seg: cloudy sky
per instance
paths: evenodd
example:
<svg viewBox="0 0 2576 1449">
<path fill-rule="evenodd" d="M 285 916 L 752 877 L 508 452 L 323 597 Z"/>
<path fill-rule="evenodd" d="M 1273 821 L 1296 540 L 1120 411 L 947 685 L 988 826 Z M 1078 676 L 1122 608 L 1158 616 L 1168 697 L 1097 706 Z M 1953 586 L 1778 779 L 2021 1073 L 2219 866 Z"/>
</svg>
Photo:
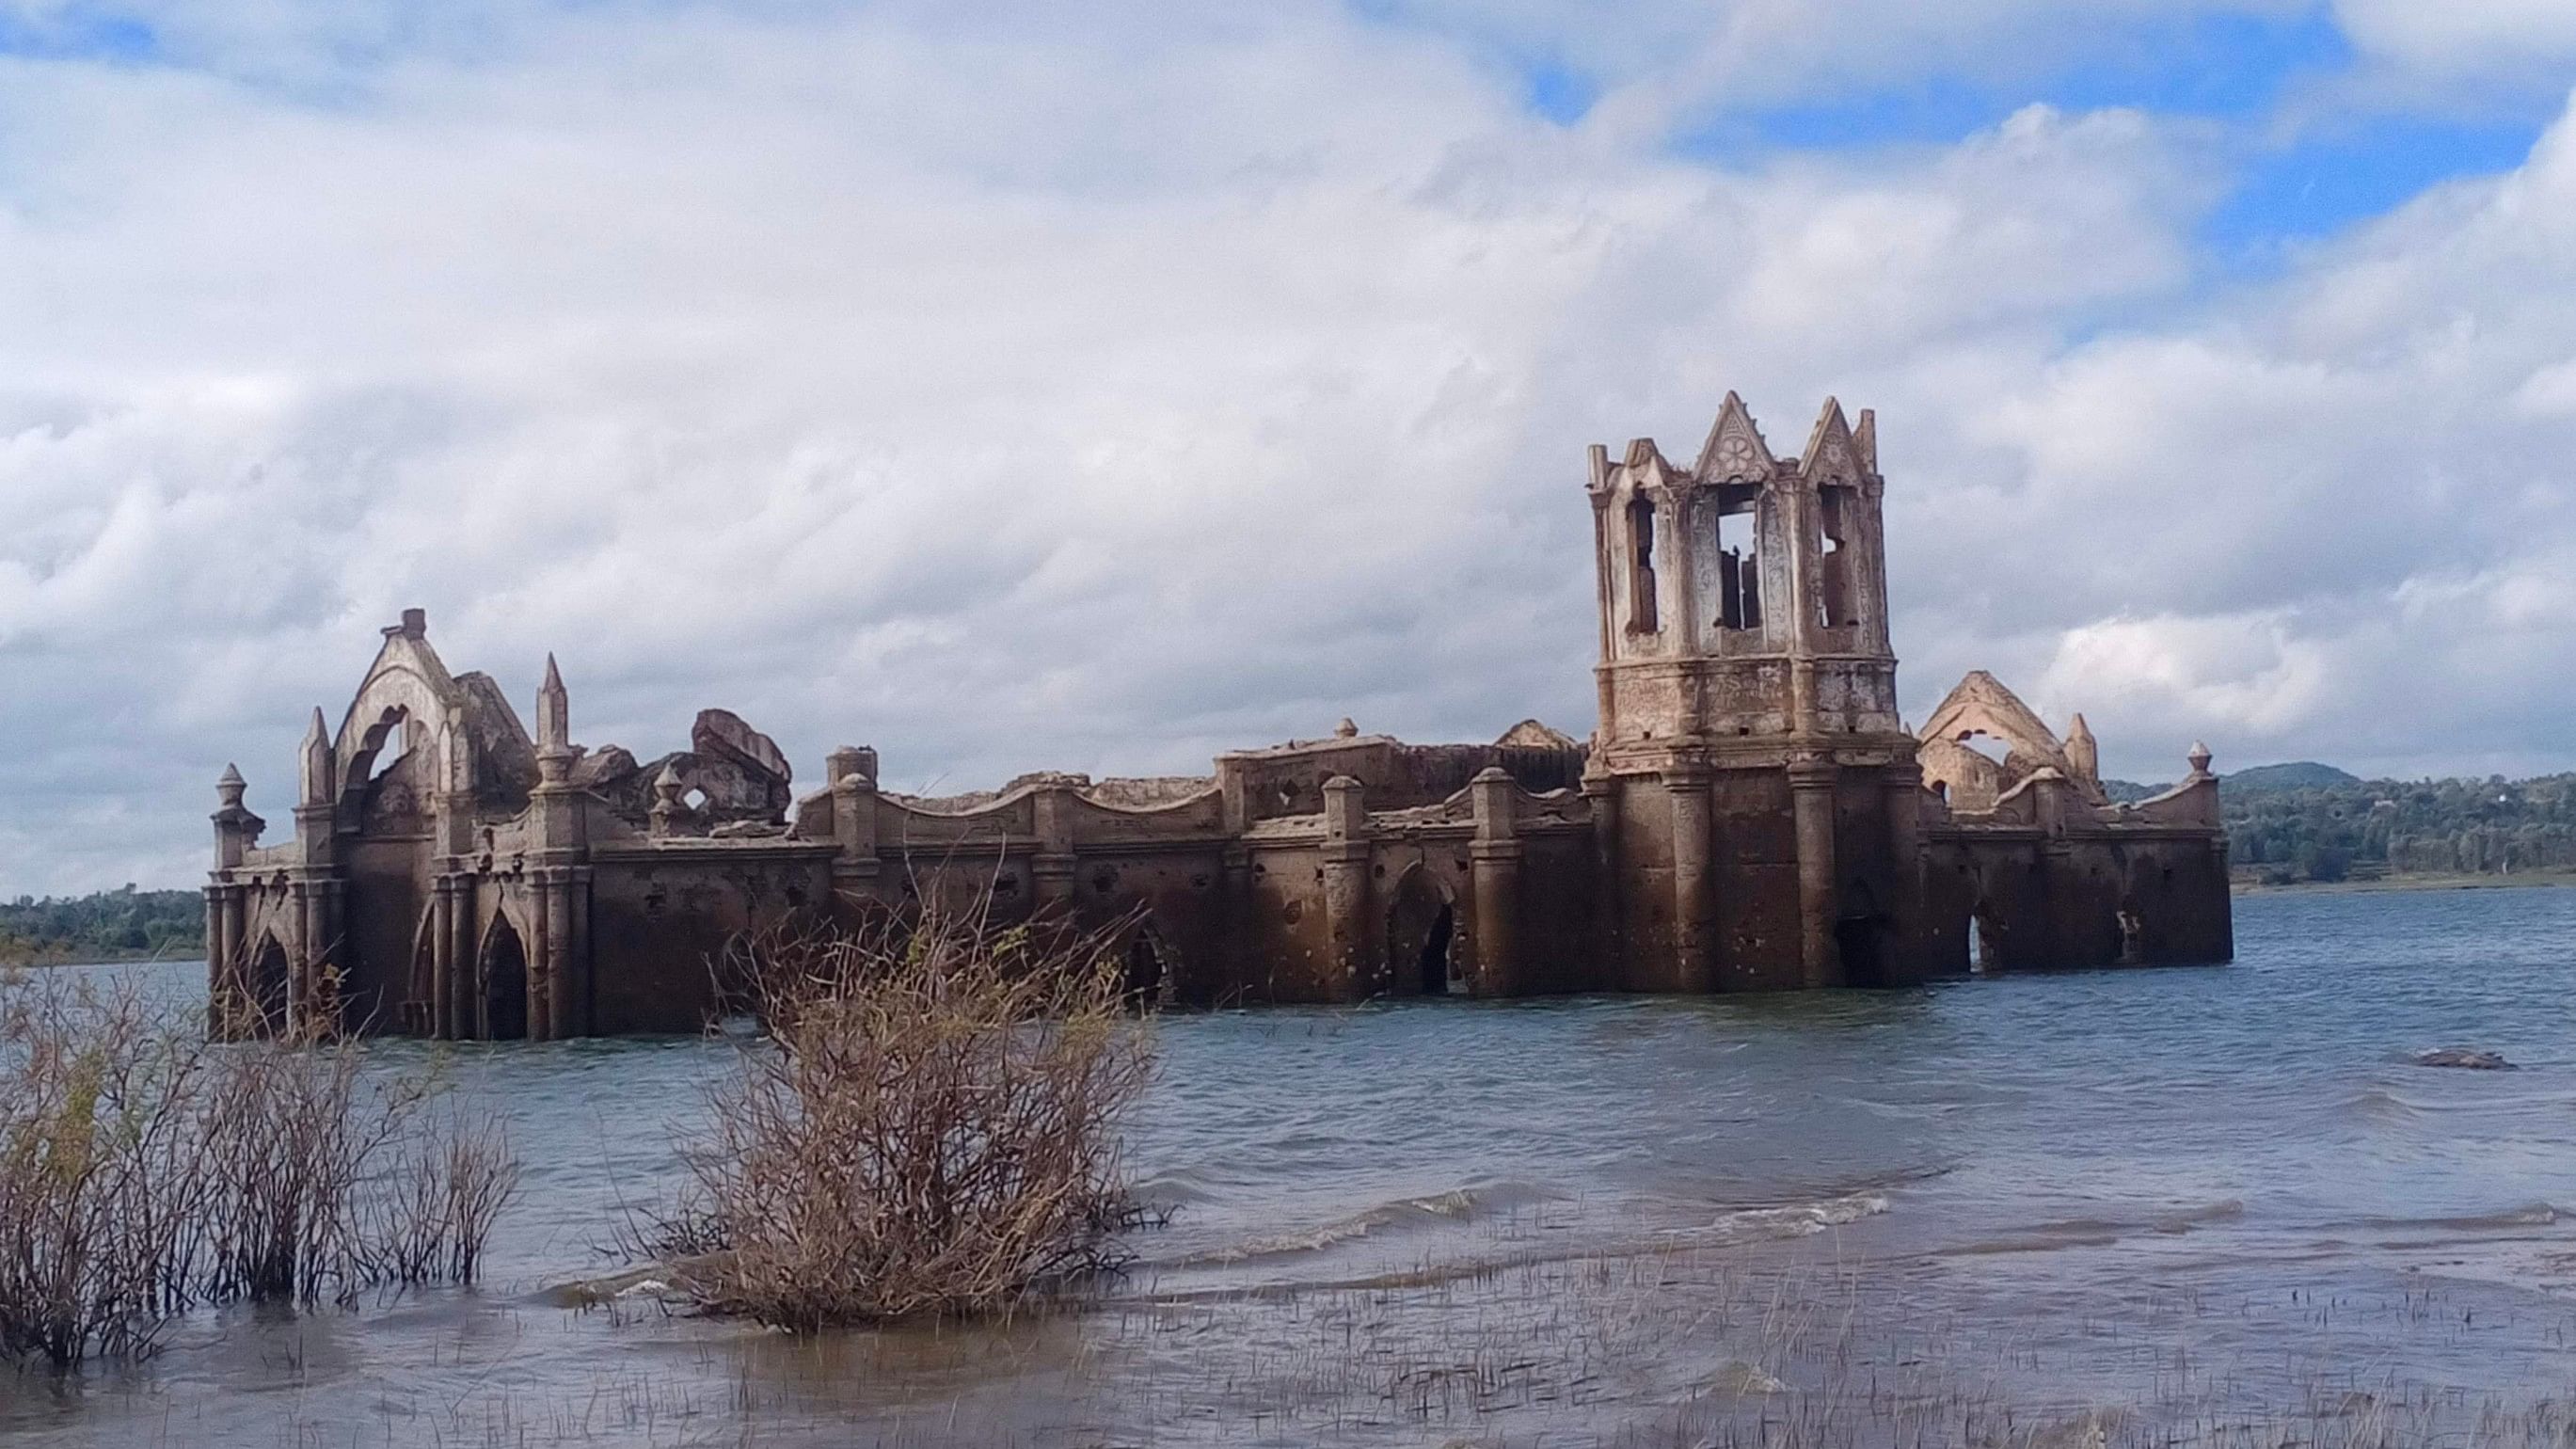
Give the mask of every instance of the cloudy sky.
<svg viewBox="0 0 2576 1449">
<path fill-rule="evenodd" d="M 1259 4 L 529 0 L 0 0 L 0 896 L 199 879 L 215 774 L 235 759 L 283 834 L 304 713 L 342 708 L 385 623 L 418 604 L 451 668 L 487 670 L 529 708 L 547 650 L 562 656 L 580 741 L 671 750 L 699 706 L 727 705 L 776 735 L 808 779 L 833 744 L 875 743 L 897 788 L 985 788 L 1024 768 L 1194 772 L 1213 751 L 1360 724 L 1421 739 L 1487 739 L 1526 714 L 1587 730 L 1594 640 L 1583 446 L 1648 434 L 1687 454 L 1730 387 L 1793 449 L 1827 394 L 1879 410 L 1906 709 L 1917 720 L 1965 668 L 1992 667 L 2054 720 L 2085 709 L 2116 775 L 2168 779 L 2196 735 L 2228 766 L 2307 756 L 2394 774 L 2576 769 L 2576 6 L 2557 0 L 1260 0 Z"/>
</svg>

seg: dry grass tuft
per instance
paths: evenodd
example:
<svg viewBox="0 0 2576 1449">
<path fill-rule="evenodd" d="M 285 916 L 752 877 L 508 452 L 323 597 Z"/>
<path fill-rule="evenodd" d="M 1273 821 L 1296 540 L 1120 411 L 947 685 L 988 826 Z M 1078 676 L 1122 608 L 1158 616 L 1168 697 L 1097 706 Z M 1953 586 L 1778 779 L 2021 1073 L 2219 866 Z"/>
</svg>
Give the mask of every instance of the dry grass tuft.
<svg viewBox="0 0 2576 1449">
<path fill-rule="evenodd" d="M 709 1127 L 681 1143 L 692 1191 L 641 1236 L 665 1258 L 695 1257 L 678 1279 L 703 1309 L 802 1333 L 838 1325 L 1003 1313 L 1033 1294 L 1121 1265 L 1112 1234 L 1130 1219 L 1115 1124 L 1155 1070 L 1150 1027 L 1129 1013 L 1123 972 L 1105 937 L 989 928 L 982 920 L 930 911 L 914 921 L 861 933 L 819 930 L 746 941 L 734 955 L 767 1034 L 743 1047 L 737 1071 L 708 1090 Z"/>
</svg>

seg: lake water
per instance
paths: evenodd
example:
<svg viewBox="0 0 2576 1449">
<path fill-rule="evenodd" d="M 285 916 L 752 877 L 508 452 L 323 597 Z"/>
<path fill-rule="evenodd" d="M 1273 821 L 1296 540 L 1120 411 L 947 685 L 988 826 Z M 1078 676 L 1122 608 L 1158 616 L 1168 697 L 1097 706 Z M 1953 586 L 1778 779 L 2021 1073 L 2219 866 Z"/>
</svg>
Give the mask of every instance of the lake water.
<svg viewBox="0 0 2576 1449">
<path fill-rule="evenodd" d="M 670 1131 L 728 1048 L 689 1039 L 461 1048 L 452 1054 L 462 1088 L 506 1105 L 528 1172 L 479 1290 L 426 1292 L 344 1313 L 215 1315 L 190 1323 L 150 1365 L 61 1381 L 0 1373 L 0 1437 L 14 1444 L 1627 1444 L 2027 1441 L 2033 1428 L 2216 1442 L 2286 1422 L 2325 1442 L 2376 1424 L 2409 1438 L 2487 1421 L 2532 1438 L 2576 1383 L 2576 1168 L 2576 891 L 2504 890 L 2253 896 L 2239 901 L 2237 965 L 1971 980 L 1913 992 L 1745 1000 L 1593 999 L 1171 1015 L 1160 1023 L 1163 1075 L 1131 1124 L 1130 1162 L 1172 1223 L 1136 1236 L 1140 1268 L 1103 1306 L 993 1328 L 846 1334 L 813 1343 L 666 1313 L 646 1298 L 575 1312 L 552 1289 L 618 1265 L 604 1252 L 621 1212 L 675 1181 Z M 2503 1051 L 2520 1071 L 2433 1071 L 2408 1054 L 2458 1044 Z M 430 1048 L 386 1041 L 376 1057 L 417 1064 Z"/>
</svg>

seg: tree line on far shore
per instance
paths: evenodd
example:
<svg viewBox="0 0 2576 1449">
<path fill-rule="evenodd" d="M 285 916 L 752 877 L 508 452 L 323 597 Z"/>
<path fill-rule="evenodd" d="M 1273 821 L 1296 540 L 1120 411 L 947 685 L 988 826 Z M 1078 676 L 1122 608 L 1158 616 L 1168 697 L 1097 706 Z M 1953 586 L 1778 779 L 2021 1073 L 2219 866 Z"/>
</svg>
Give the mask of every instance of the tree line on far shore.
<svg viewBox="0 0 2576 1449">
<path fill-rule="evenodd" d="M 2522 779 L 2365 780 L 2326 765 L 2303 763 L 2252 768 L 2221 778 L 2221 805 L 2234 867 L 2269 884 L 2340 881 L 2391 875 L 2491 875 L 2576 870 L 2576 773 Z M 2136 798 L 2157 788 L 2105 781 L 2115 798 Z"/>
<path fill-rule="evenodd" d="M 41 898 L 24 895 L 0 902 L 0 965 L 37 965 L 165 958 L 186 959 L 203 954 L 205 898 L 196 890 L 139 890 L 129 883 L 119 889 L 75 897 Z"/>
</svg>

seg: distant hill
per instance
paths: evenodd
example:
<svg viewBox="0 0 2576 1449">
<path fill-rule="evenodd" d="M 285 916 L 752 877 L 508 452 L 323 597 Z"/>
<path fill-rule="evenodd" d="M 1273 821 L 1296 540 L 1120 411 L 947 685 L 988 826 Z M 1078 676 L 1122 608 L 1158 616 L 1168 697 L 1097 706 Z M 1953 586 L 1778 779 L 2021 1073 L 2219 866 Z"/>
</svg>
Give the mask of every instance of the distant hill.
<svg viewBox="0 0 2576 1449">
<path fill-rule="evenodd" d="M 2162 793 L 2171 787 L 2166 784 L 2148 784 L 2116 779 L 2105 779 L 2101 782 L 2108 799 L 2114 803 L 2134 803 Z"/>
<path fill-rule="evenodd" d="M 2222 790 L 2232 792 L 2285 791 L 2350 787 L 2364 783 L 2361 778 L 2333 766 L 2311 761 L 2302 761 L 2252 767 L 2227 773 L 2221 777 Z"/>
</svg>

